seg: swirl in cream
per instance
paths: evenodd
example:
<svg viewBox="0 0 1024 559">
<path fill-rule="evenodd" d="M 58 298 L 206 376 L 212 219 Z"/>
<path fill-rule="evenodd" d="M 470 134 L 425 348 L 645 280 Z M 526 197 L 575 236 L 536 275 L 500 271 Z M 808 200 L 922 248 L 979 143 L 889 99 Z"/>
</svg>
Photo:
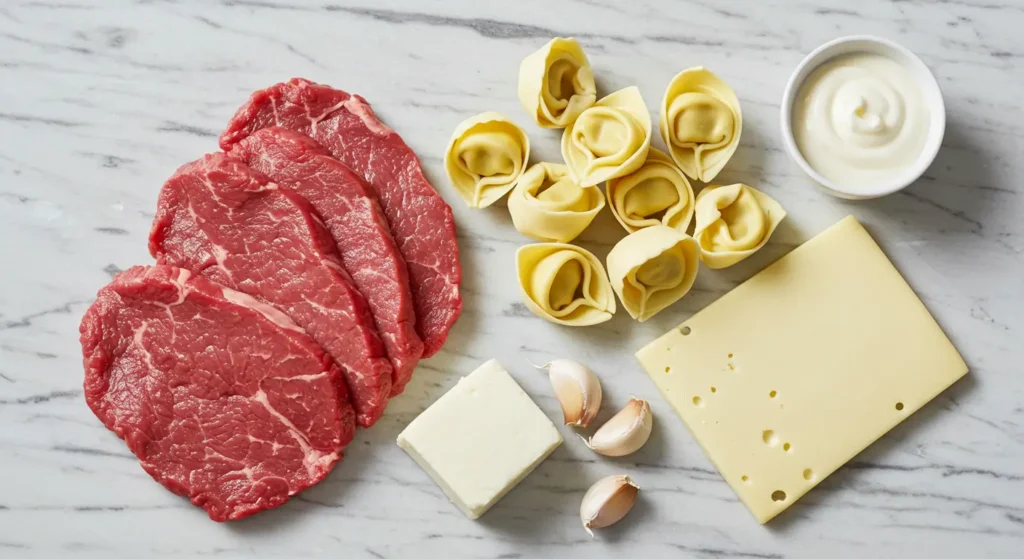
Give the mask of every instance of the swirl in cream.
<svg viewBox="0 0 1024 559">
<path fill-rule="evenodd" d="M 854 53 L 833 58 L 812 72 L 800 89 L 793 106 L 792 123 L 794 138 L 801 153 L 811 167 L 831 182 L 853 190 L 898 180 L 901 174 L 910 172 L 924 149 L 930 125 L 929 110 L 920 87 L 908 69 L 893 60 L 878 54 Z"/>
<path fill-rule="evenodd" d="M 738 99 L 731 87 L 710 71 L 702 67 L 686 69 L 673 78 L 668 87 L 662 102 L 659 129 L 673 159 L 688 177 L 706 182 L 713 180 L 731 157 L 737 148 L 742 129 L 742 114 Z"/>
<path fill-rule="evenodd" d="M 632 233 L 617 243 L 610 252 L 607 259 L 610 282 L 622 305 L 633 318 L 643 322 L 682 298 L 692 287 L 698 269 L 700 248 L 694 239 L 675 229 L 662 225 L 655 225 Z"/>
<path fill-rule="evenodd" d="M 596 89 L 594 77 L 585 53 L 574 38 L 556 38 L 523 60 L 520 67 L 518 90 L 519 101 L 538 125 L 545 128 L 564 128 L 574 121 L 586 109 L 596 102 Z"/>
<path fill-rule="evenodd" d="M 646 227 L 662 224 L 684 233 L 691 222 L 694 211 L 694 195 L 690 183 L 667 155 L 652 147 L 644 164 L 631 174 L 607 181 L 607 194 L 612 212 L 621 225 L 630 233 Z"/>
<path fill-rule="evenodd" d="M 568 242 L 575 238 L 586 228 L 605 205 L 605 199 L 599 188 L 583 188 L 573 181 L 564 165 L 543 162 L 533 165 L 520 178 L 509 198 L 508 205 L 513 224 L 519 232 L 535 240 L 553 242 Z"/>
<path fill-rule="evenodd" d="M 776 201 L 765 194 L 744 184 L 734 184 L 726 186 L 709 185 L 698 194 L 695 204 L 696 222 L 694 236 L 701 249 L 701 258 L 708 267 L 718 269 L 730 266 L 746 258 L 765 245 L 777 226 L 787 214 Z"/>
<path fill-rule="evenodd" d="M 529 158 L 530 144 L 526 133 L 508 118 L 496 112 L 487 112 L 467 119 L 458 126 L 452 136 L 445 153 L 445 168 L 449 178 L 459 195 L 471 208 L 483 208 L 491 205 L 511 190 L 526 167 Z"/>
<path fill-rule="evenodd" d="M 634 86 L 617 91 L 600 100 L 592 107 L 586 110 L 572 123 L 567 126 L 562 136 L 561 147 L 562 154 L 570 173 L 577 183 L 584 187 L 594 186 L 604 181 L 631 173 L 642 165 L 650 148 L 651 120 L 638 88 Z"/>
<path fill-rule="evenodd" d="M 615 300 L 607 275 L 599 260 L 590 252 L 582 248 L 562 243 L 537 243 L 521 247 L 516 254 L 519 285 L 525 304 L 534 314 L 551 322 L 569 326 L 588 326 L 609 320 L 615 312 Z"/>
</svg>

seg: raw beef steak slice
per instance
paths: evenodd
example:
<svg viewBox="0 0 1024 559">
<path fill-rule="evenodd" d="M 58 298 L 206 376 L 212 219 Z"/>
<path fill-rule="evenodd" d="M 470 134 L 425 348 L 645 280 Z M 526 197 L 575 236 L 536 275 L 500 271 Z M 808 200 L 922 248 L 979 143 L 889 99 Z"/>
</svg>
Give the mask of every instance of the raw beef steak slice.
<svg viewBox="0 0 1024 559">
<path fill-rule="evenodd" d="M 148 474 L 171 491 L 187 497 L 216 521 L 235 520 L 281 505 L 293 495 L 319 482 L 329 473 L 354 435 L 353 413 L 339 369 L 317 344 L 281 312 L 249 296 L 223 287 L 183 269 L 160 265 L 153 267 L 136 266 L 118 275 L 99 295 L 84 316 L 80 328 L 85 370 L 84 391 L 87 403 L 103 424 L 124 440 Z"/>
<path fill-rule="evenodd" d="M 367 305 L 340 264 L 335 243 L 308 201 L 293 191 L 279 186 L 239 161 L 218 152 L 181 167 L 162 187 L 148 247 L 158 262 L 186 268 L 226 286 L 254 296 L 280 309 L 300 326 L 332 356 L 343 371 L 360 426 L 370 426 L 382 415 L 390 390 L 392 372 Z"/>
<path fill-rule="evenodd" d="M 254 93 L 246 104 L 237 111 L 220 138 L 221 149 L 227 149 L 260 128 L 278 125 L 310 136 L 363 178 L 375 191 L 388 219 L 391 231 L 408 266 L 412 293 L 416 306 L 417 328 L 425 344 L 424 357 L 429 357 L 439 350 L 462 309 L 459 288 L 461 276 L 453 216 L 450 208 L 424 177 L 416 155 L 395 132 L 379 121 L 364 98 L 306 80 L 297 78 Z"/>
<path fill-rule="evenodd" d="M 391 395 L 400 394 L 410 378 L 423 351 L 423 344 L 415 330 L 415 314 L 406 265 L 391 236 L 386 219 L 374 195 L 359 177 L 317 143 L 305 135 L 278 126 L 257 131 L 232 147 L 228 155 L 237 158 L 253 169 L 266 175 L 277 184 L 295 191 L 310 202 L 324 221 L 338 248 L 344 266 L 369 304 L 378 332 L 393 367 Z"/>
</svg>

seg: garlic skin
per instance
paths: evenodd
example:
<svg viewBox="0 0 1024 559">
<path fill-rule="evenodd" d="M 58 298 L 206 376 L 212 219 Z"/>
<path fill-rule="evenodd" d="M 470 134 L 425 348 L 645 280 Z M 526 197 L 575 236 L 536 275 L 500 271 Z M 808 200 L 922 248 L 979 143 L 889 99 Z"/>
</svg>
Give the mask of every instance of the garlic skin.
<svg viewBox="0 0 1024 559">
<path fill-rule="evenodd" d="M 603 393 L 599 379 L 589 368 L 577 362 L 567 359 L 556 359 L 542 366 L 534 366 L 548 371 L 549 377 L 556 396 L 562 408 L 565 425 L 583 428 L 588 427 L 598 413 L 602 400 Z"/>
<path fill-rule="evenodd" d="M 637 497 L 639 488 L 627 475 L 613 475 L 604 478 L 595 483 L 586 493 L 583 498 L 580 509 L 580 517 L 586 531 L 593 537 L 592 528 L 603 528 L 611 525 L 622 519 L 632 509 Z"/>
<path fill-rule="evenodd" d="M 588 442 L 584 437 L 584 442 L 594 451 L 605 456 L 614 457 L 626 456 L 640 449 L 647 441 L 651 434 L 653 426 L 653 417 L 648 401 L 635 398 L 631 398 L 627 405 L 597 430 Z"/>
</svg>

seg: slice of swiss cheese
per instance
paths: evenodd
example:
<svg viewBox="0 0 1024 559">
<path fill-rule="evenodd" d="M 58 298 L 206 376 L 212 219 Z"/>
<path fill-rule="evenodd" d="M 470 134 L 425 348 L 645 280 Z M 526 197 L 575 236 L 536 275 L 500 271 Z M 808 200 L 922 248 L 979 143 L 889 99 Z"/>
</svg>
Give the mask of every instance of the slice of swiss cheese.
<svg viewBox="0 0 1024 559">
<path fill-rule="evenodd" d="M 715 466 L 755 517 L 764 524 L 849 460 L 967 373 L 967 366 L 935 320 L 863 227 L 851 215 L 791 252 L 636 354 L 646 371 L 688 427 Z"/>
</svg>

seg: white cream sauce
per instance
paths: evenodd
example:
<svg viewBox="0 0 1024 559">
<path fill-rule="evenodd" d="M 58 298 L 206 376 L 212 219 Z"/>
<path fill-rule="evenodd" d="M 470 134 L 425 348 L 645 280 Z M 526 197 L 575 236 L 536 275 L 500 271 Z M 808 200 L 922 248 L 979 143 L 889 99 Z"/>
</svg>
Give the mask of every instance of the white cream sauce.
<svg viewBox="0 0 1024 559">
<path fill-rule="evenodd" d="M 814 70 L 802 85 L 794 102 L 792 117 L 793 134 L 798 148 L 811 167 L 828 180 L 855 193 L 860 189 L 867 189 L 900 180 L 902 176 L 912 171 L 924 148 L 928 136 L 930 119 L 929 109 L 919 85 L 908 69 L 895 61 L 881 55 L 868 53 L 854 53 L 836 57 Z"/>
</svg>

